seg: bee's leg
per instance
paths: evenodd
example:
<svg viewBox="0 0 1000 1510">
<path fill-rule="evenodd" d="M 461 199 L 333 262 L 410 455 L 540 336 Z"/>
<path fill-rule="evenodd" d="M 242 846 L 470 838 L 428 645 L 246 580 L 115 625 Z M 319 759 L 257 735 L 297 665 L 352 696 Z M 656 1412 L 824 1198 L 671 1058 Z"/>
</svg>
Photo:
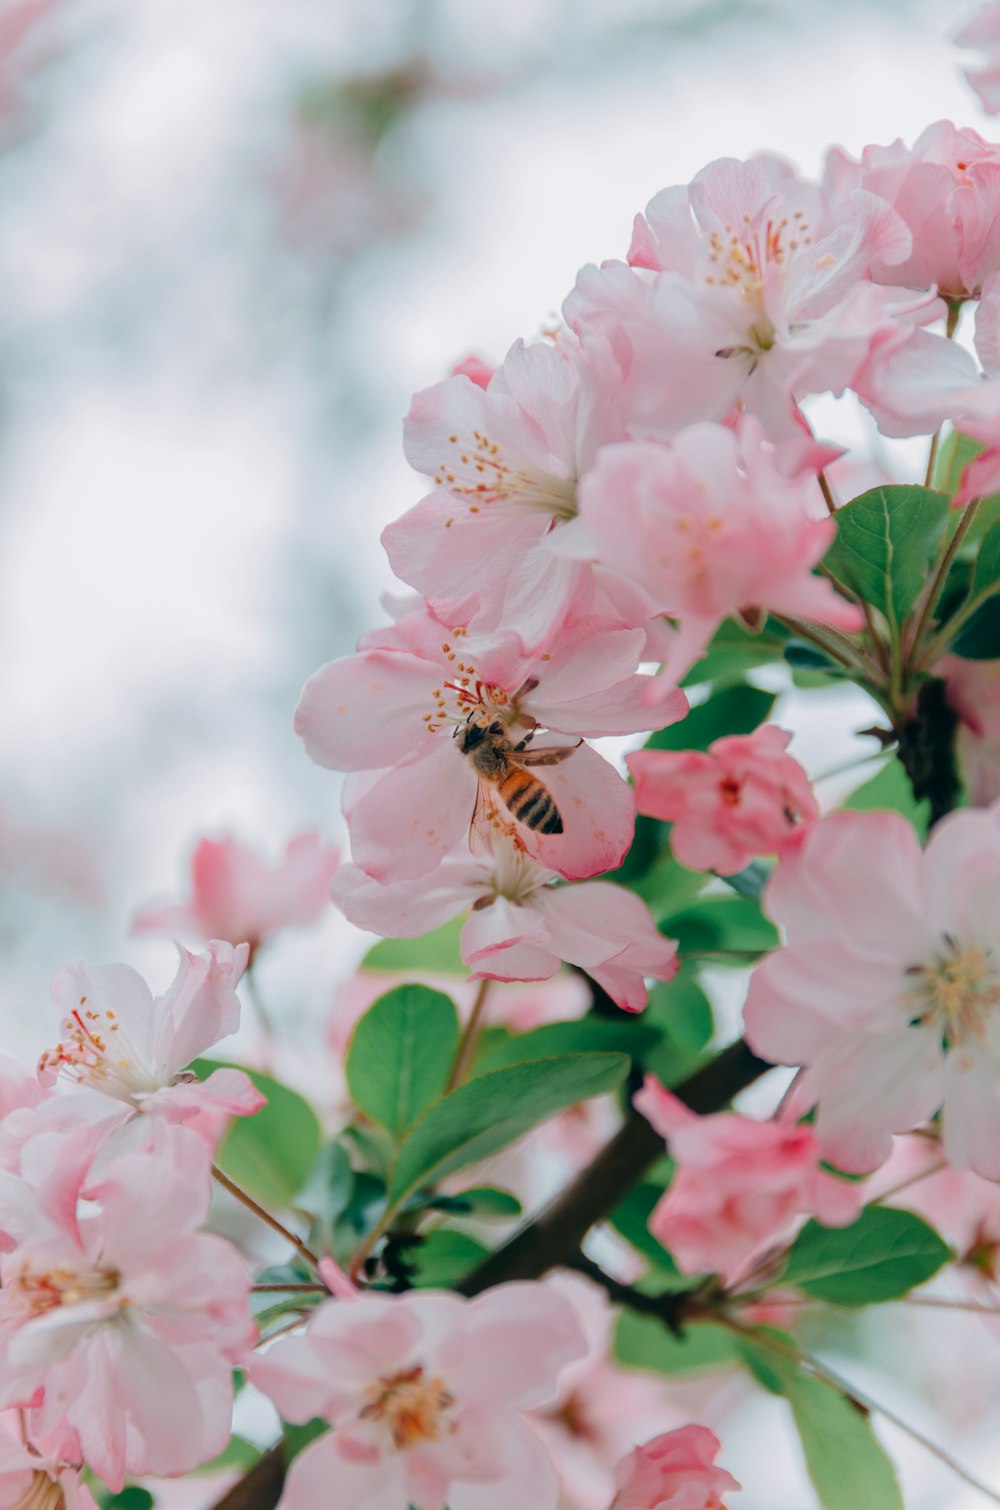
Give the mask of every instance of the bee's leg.
<svg viewBox="0 0 1000 1510">
<path fill-rule="evenodd" d="M 520 752 L 526 749 L 537 731 L 537 726 L 530 730 L 524 738 L 514 746 L 514 752 Z"/>
</svg>

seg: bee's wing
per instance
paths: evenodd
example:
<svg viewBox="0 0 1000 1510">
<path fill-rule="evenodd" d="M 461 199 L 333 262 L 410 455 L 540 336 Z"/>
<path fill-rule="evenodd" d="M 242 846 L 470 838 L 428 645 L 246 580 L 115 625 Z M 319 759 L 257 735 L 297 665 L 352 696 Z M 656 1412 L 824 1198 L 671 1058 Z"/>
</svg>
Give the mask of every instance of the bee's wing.
<svg viewBox="0 0 1000 1510">
<path fill-rule="evenodd" d="M 468 832 L 468 847 L 471 853 L 476 853 L 476 840 L 480 841 L 488 846 L 490 831 L 490 798 L 483 783 L 478 782 Z"/>
<path fill-rule="evenodd" d="M 573 745 L 534 749 L 526 749 L 515 753 L 510 758 L 523 767 L 541 767 L 559 764 L 575 752 L 584 741 L 580 740 Z"/>
</svg>

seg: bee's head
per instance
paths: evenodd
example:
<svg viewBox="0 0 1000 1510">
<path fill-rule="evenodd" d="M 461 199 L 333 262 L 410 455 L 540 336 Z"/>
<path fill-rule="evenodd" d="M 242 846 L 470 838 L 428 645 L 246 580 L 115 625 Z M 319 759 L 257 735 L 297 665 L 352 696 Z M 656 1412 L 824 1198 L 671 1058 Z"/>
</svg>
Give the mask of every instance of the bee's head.
<svg viewBox="0 0 1000 1510">
<path fill-rule="evenodd" d="M 485 731 L 481 723 L 473 721 L 471 714 L 469 720 L 457 726 L 452 736 L 458 739 L 459 747 L 462 753 L 467 753 L 482 744 L 485 738 Z"/>
</svg>

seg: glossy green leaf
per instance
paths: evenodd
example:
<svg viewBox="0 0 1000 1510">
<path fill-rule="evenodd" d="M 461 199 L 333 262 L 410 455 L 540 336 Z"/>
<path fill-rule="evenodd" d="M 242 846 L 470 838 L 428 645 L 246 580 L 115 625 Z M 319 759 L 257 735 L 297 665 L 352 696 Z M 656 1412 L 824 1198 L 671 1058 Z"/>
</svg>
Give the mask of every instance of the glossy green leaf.
<svg viewBox="0 0 1000 1510">
<path fill-rule="evenodd" d="M 296 1092 L 265 1074 L 236 1065 L 206 1059 L 195 1061 L 192 1067 L 202 1080 L 219 1067 L 242 1068 L 266 1100 L 268 1104 L 253 1116 L 234 1118 L 217 1151 L 216 1162 L 225 1174 L 257 1200 L 268 1206 L 286 1205 L 304 1185 L 320 1147 L 321 1133 L 319 1122 L 311 1106 Z"/>
<path fill-rule="evenodd" d="M 700 900 L 690 908 L 661 920 L 660 931 L 677 940 L 682 954 L 723 951 L 723 956 L 712 963 L 739 966 L 746 963 L 745 958 L 726 959 L 727 954 L 743 955 L 760 953 L 776 948 L 780 940 L 776 928 L 763 913 L 758 903 L 748 897 L 737 895 L 714 895 Z"/>
<path fill-rule="evenodd" d="M 930 1279 L 952 1256 L 950 1248 L 928 1224 L 912 1213 L 891 1207 L 871 1205 L 865 1208 L 859 1220 L 845 1228 L 824 1228 L 814 1221 L 807 1223 L 791 1248 L 781 1283 L 793 1285 L 808 1294 L 842 1306 L 855 1307 L 891 1301 Z"/>
<path fill-rule="evenodd" d="M 330 1430 L 329 1424 L 321 1418 L 314 1418 L 305 1424 L 293 1425 L 283 1421 L 282 1451 L 286 1464 L 291 1463 L 298 1454 L 320 1436 Z"/>
<path fill-rule="evenodd" d="M 261 1449 L 242 1436 L 233 1435 L 226 1447 L 217 1457 L 195 1470 L 198 1476 L 228 1470 L 243 1473 L 249 1470 L 261 1456 Z"/>
<path fill-rule="evenodd" d="M 922 839 L 928 832 L 930 804 L 926 799 L 917 800 L 914 796 L 911 784 L 900 761 L 894 757 L 889 757 L 876 773 L 854 790 L 842 803 L 843 808 L 854 811 L 889 810 L 899 812 L 909 820 Z"/>
<path fill-rule="evenodd" d="M 761 632 L 751 633 L 740 625 L 735 619 L 727 618 L 714 635 L 705 655 L 699 659 L 685 676 L 681 685 L 686 688 L 711 682 L 719 686 L 741 678 L 747 670 L 781 659 L 788 636 L 788 632 L 773 619 L 768 619 Z"/>
<path fill-rule="evenodd" d="M 468 1216 L 480 1220 L 511 1220 L 521 1215 L 523 1209 L 518 1198 L 506 1190 L 489 1186 L 476 1186 L 452 1195 L 437 1195 L 427 1201 L 428 1207 L 447 1212 L 458 1217 Z"/>
<path fill-rule="evenodd" d="M 647 1013 L 640 1017 L 623 1013 L 619 1018 L 607 1019 L 590 1016 L 570 1021 L 551 1023 L 525 1033 L 512 1034 L 494 1046 L 489 1054 L 476 1064 L 476 1074 L 487 1073 L 508 1065 L 553 1058 L 570 1053 L 601 1052 L 625 1053 L 640 1060 L 657 1045 L 661 1036 L 657 1027 L 647 1021 Z"/>
<path fill-rule="evenodd" d="M 774 704 L 776 694 L 744 683 L 721 687 L 705 701 L 693 706 L 685 718 L 653 734 L 647 742 L 646 748 L 666 750 L 704 750 L 717 739 L 726 735 L 751 733 L 767 718 Z"/>
<path fill-rule="evenodd" d="M 443 1093 L 457 1052 L 460 1031 L 456 1008 L 449 997 L 420 985 L 403 985 L 391 991 L 374 1003 L 357 1023 L 351 1038 L 346 1061 L 346 1081 L 355 1104 L 399 1140 L 426 1108 Z"/>
<path fill-rule="evenodd" d="M 678 1084 L 696 1069 L 703 1060 L 714 1031 L 714 1021 L 711 1005 L 689 967 L 685 967 L 670 981 L 657 983 L 650 992 L 649 1004 L 642 1018 L 660 1031 L 660 1041 L 644 1058 L 643 1065 L 669 1087 Z"/>
<path fill-rule="evenodd" d="M 807 1375 L 802 1369 L 749 1338 L 743 1345 L 747 1361 L 758 1378 L 789 1401 L 809 1473 L 823 1510 L 905 1510 L 893 1465 L 876 1437 L 866 1413 L 832 1385 Z"/>
<path fill-rule="evenodd" d="M 126 1486 L 116 1495 L 105 1489 L 99 1489 L 95 1486 L 97 1501 L 102 1510 L 153 1510 L 155 1502 L 150 1492 L 140 1486 Z"/>
<path fill-rule="evenodd" d="M 466 1233 L 448 1229 L 439 1229 L 430 1233 L 416 1248 L 413 1254 L 415 1286 L 425 1288 L 450 1288 L 457 1284 L 461 1278 L 479 1265 L 487 1256 L 490 1250 L 480 1241 Z"/>
<path fill-rule="evenodd" d="M 396 1207 L 421 1185 L 429 1184 L 490 1155 L 524 1135 L 528 1130 L 580 1101 L 615 1089 L 624 1079 L 630 1066 L 629 1057 L 619 1054 L 585 1053 L 509 1066 L 482 1075 L 462 1085 L 427 1110 L 403 1141 L 390 1176 L 389 1205 Z"/>
<path fill-rule="evenodd" d="M 994 594 L 986 599 L 963 627 L 952 643 L 951 649 L 963 658 L 971 660 L 989 660 L 1000 659 L 1000 594 Z"/>
<path fill-rule="evenodd" d="M 918 597 L 948 522 L 950 505 L 945 495 L 914 485 L 887 485 L 868 491 L 841 508 L 836 515 L 837 535 L 825 558 L 825 564 L 844 585 L 886 615 L 890 621 L 900 625 Z"/>
<path fill-rule="evenodd" d="M 671 1375 L 716 1372 L 740 1363 L 740 1353 L 735 1336 L 724 1328 L 712 1323 L 697 1323 L 688 1327 L 682 1338 L 677 1338 L 658 1320 L 623 1308 L 616 1322 L 613 1347 L 614 1356 L 625 1366 Z"/>
<path fill-rule="evenodd" d="M 460 940 L 464 919 L 456 918 L 435 930 L 415 938 L 405 939 L 381 939 L 369 949 L 363 959 L 361 968 L 366 971 L 399 974 L 456 975 L 464 979 L 469 973 L 460 956 Z"/>
</svg>

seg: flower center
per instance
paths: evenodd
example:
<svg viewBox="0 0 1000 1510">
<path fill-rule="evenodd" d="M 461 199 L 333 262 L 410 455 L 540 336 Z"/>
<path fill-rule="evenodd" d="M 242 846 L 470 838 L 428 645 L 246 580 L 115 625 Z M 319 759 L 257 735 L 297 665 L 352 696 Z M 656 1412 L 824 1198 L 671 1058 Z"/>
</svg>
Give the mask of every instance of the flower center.
<svg viewBox="0 0 1000 1510">
<path fill-rule="evenodd" d="M 7 1279 L 0 1294 L 0 1315 L 20 1326 L 61 1307 L 106 1299 L 116 1293 L 121 1276 L 114 1268 L 99 1268 L 81 1271 L 62 1265 L 38 1271 L 26 1264 Z"/>
<path fill-rule="evenodd" d="M 471 442 L 457 434 L 449 435 L 449 444 L 453 449 L 448 459 L 439 463 L 434 474 L 434 483 L 446 488 L 456 498 L 467 501 L 469 515 L 475 515 L 492 506 L 503 504 L 524 513 L 539 513 L 559 521 L 571 520 L 577 513 L 575 480 L 543 471 L 516 454 L 507 451 L 480 430 L 473 430 Z"/>
<path fill-rule="evenodd" d="M 431 691 L 432 707 L 421 716 L 428 733 L 436 733 L 446 726 L 453 730 L 475 712 L 487 724 L 497 720 L 507 727 L 517 722 L 519 717 L 517 698 L 532 690 L 537 682 L 527 682 L 514 694 L 481 680 L 473 662 L 462 659 L 460 641 L 467 631 L 458 626 L 452 632 L 450 639 L 441 643 L 441 653 L 450 666 L 449 679 L 443 681 Z"/>
<path fill-rule="evenodd" d="M 62 1026 L 64 1037 L 53 1049 L 45 1051 L 39 1059 L 38 1072 L 42 1076 L 60 1073 L 77 1083 L 87 1085 L 113 1098 L 132 1104 L 136 1093 L 158 1089 L 158 1083 L 123 1030 L 113 1009 L 95 1010 L 88 1005 L 88 998 L 81 995 L 78 1006 L 64 1020 Z"/>
<path fill-rule="evenodd" d="M 360 1418 L 378 1422 L 386 1429 L 396 1450 L 404 1451 L 422 1442 L 434 1441 L 453 1428 L 447 1416 L 455 1402 L 439 1378 L 426 1378 L 422 1366 L 415 1367 L 380 1379 L 368 1387 L 369 1402 L 361 1409 Z"/>
<path fill-rule="evenodd" d="M 961 950 L 955 941 L 947 939 L 948 953 L 931 964 L 911 966 L 906 973 L 915 981 L 909 992 L 910 1000 L 918 1006 L 914 1025 L 935 1027 L 941 1034 L 944 1049 L 965 1045 L 970 1040 L 983 1043 L 989 1018 L 1000 1004 L 1000 976 L 990 952 L 979 946 L 969 946 Z"/>
<path fill-rule="evenodd" d="M 754 228 L 750 214 L 745 215 L 742 232 L 727 224 L 724 234 L 714 230 L 710 233 L 708 260 L 713 270 L 705 278 L 706 283 L 736 289 L 764 316 L 765 269 L 773 267 L 785 272 L 794 255 L 799 249 L 812 243 L 811 231 L 802 211 L 795 211 L 793 215 L 767 221 Z M 770 344 L 774 344 L 772 326 Z"/>
</svg>

